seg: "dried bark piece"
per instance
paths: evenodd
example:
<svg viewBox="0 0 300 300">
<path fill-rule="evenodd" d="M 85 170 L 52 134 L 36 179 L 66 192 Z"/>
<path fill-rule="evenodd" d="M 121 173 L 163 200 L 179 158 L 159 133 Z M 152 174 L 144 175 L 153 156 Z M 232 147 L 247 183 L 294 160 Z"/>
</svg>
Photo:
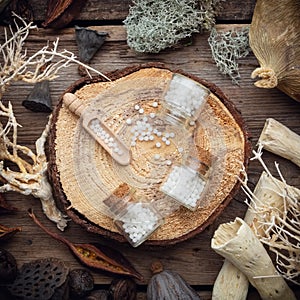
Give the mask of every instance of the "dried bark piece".
<svg viewBox="0 0 300 300">
<path fill-rule="evenodd" d="M 300 101 L 300 71 L 299 67 L 300 63 L 300 2 L 297 0 L 282 0 L 284 1 L 259 0 L 256 3 L 250 28 L 249 37 L 250 46 L 260 65 L 261 66 L 253 71 L 251 77 L 254 78 L 259 77 L 259 80 L 254 84 L 258 87 L 263 88 L 274 88 L 276 87 L 297 101 Z"/>
<path fill-rule="evenodd" d="M 3 225 L 0 224 L 0 242 L 1 242 L 5 241 L 9 239 L 18 232 L 22 230 L 22 228 L 20 227 L 7 227 Z"/>
<path fill-rule="evenodd" d="M 88 267 L 95 269 L 101 270 L 116 274 L 123 275 L 131 276 L 143 281 L 143 277 L 123 255 L 118 251 L 110 247 L 98 244 L 89 244 L 73 243 L 61 236 L 48 230 L 46 227 L 45 228 L 30 209 L 29 211 L 29 215 L 37 225 L 53 238 L 63 243 L 68 246 L 70 250 L 80 261 L 82 263 Z"/>
<path fill-rule="evenodd" d="M 272 118 L 267 118 L 265 124 L 258 141 L 258 144 L 262 146 L 266 150 L 285 158 L 291 161 L 300 167 L 300 136 L 294 132 L 284 125 Z"/>
<path fill-rule="evenodd" d="M 21 268 L 14 282 L 8 285 L 7 287 L 11 294 L 16 297 L 21 297 L 25 300 L 40 299 L 47 300 L 52 298 L 60 287 L 65 287 L 64 284 L 68 277 L 69 272 L 69 268 L 62 261 L 55 258 L 47 258 L 33 261 L 24 264 Z M 58 298 L 61 299 L 66 299 L 64 298 Z"/>
<path fill-rule="evenodd" d="M 32 90 L 28 96 L 27 99 L 22 102 L 22 105 L 26 108 L 32 111 L 37 112 L 45 112 L 49 113 L 52 111 L 51 102 L 52 104 L 51 98 L 50 89 L 48 80 L 46 80 L 39 82 L 35 83 L 35 84 Z"/>
<path fill-rule="evenodd" d="M 246 222 L 238 217 L 232 222 L 221 224 L 215 233 L 211 242 L 211 248 L 228 260 L 247 276 L 249 281 L 257 290 L 263 300 L 269 299 L 278 300 L 284 299 L 289 300 L 296 300 L 296 297 L 283 278 L 278 273 L 278 272 L 274 266 L 270 257 L 262 244 Z"/>
<path fill-rule="evenodd" d="M 86 2 L 85 0 L 48 0 L 47 7 L 47 12 L 45 20 L 41 25 L 45 27 L 49 27 L 57 29 L 65 27 L 67 25 L 74 19 L 79 15 L 84 6 Z"/>
</svg>

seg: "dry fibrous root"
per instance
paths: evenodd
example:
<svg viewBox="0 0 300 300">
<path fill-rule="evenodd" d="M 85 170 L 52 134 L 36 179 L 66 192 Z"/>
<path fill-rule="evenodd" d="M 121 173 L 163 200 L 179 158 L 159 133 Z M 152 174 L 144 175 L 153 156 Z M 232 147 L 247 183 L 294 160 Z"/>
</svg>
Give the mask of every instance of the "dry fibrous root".
<svg viewBox="0 0 300 300">
<path fill-rule="evenodd" d="M 248 208 L 244 220 L 249 225 L 261 242 L 267 245 L 276 255 L 276 266 L 279 273 L 288 280 L 300 285 L 299 274 L 300 276 L 300 250 L 299 246 L 300 230 L 300 207 L 299 202 L 300 194 L 300 190 L 295 187 L 288 185 L 281 174 L 277 163 L 276 165 L 280 179 L 276 179 L 269 171 L 262 159 L 262 150 L 263 148 L 271 152 L 284 157 L 290 160 L 299 166 L 299 158 L 298 151 L 300 143 L 300 136 L 279 122 L 271 118 L 266 120 L 265 125 L 261 133 L 258 143 L 259 147 L 253 159 L 258 159 L 265 169 L 262 173 L 253 193 L 247 185 L 248 179 L 247 173 L 243 170 L 242 173 L 243 177 L 242 182 L 244 191 L 248 196 Z M 224 299 L 246 299 L 248 288 L 248 281 L 244 274 L 241 274 L 240 270 L 226 259 L 215 282 L 212 297 L 213 300 Z M 226 288 L 231 286 L 235 289 Z"/>
<path fill-rule="evenodd" d="M 111 80 L 98 71 L 78 61 L 73 53 L 66 50 L 58 51 L 58 39 L 54 42 L 52 48 L 48 45 L 28 57 L 24 44 L 31 30 L 36 28 L 32 22 L 28 23 L 18 16 L 14 14 L 15 20 L 14 26 L 4 30 L 4 41 L 0 46 L 0 55 L 1 59 L 0 70 L 0 117 L 2 117 L 0 123 L 0 180 L 2 184 L 0 187 L 0 192 L 15 191 L 25 195 L 32 195 L 40 199 L 42 204 L 43 210 L 49 219 L 55 222 L 60 230 L 64 230 L 67 224 L 67 217 L 59 211 L 55 204 L 52 193 L 52 189 L 47 177 L 47 161 L 44 147 L 49 128 L 48 124 L 36 143 L 36 153 L 25 146 L 18 145 L 17 140 L 17 130 L 19 125 L 14 115 L 12 104 L 9 102 L 7 107 L 1 101 L 3 94 L 14 81 L 24 81 L 30 83 L 35 83 L 46 80 L 52 80 L 58 77 L 58 72 L 63 68 L 68 67 L 70 63 L 75 63 L 86 68 L 88 70 L 102 76 L 107 80 Z M 14 170 L 4 167 L 4 163 L 10 162 L 14 167 Z"/>
<path fill-rule="evenodd" d="M 52 80 L 58 77 L 58 74 L 61 69 L 68 67 L 71 63 L 75 63 L 87 69 L 87 71 L 92 71 L 108 80 L 110 79 L 100 72 L 92 68 L 77 60 L 75 55 L 71 52 L 67 50 L 58 51 L 58 45 L 59 39 L 53 42 L 52 47 L 48 44 L 44 47 L 33 54 L 32 56 L 28 57 L 26 49 L 23 48 L 30 31 L 37 28 L 32 22 L 27 23 L 21 18 L 15 15 L 15 22 L 14 27 L 10 26 L 8 29 L 4 28 L 4 42 L 0 46 L 1 61 L 0 68 L 0 99 L 7 88 L 11 85 L 13 81 L 24 81 L 30 83 L 34 83 L 46 80 Z"/>
<path fill-rule="evenodd" d="M 270 251 L 274 252 L 276 256 L 276 266 L 278 271 L 288 280 L 300 285 L 300 201 L 300 190 L 295 187 L 288 185 L 280 172 L 279 165 L 275 163 L 280 180 L 276 179 L 270 172 L 262 159 L 262 146 L 259 146 L 257 151 L 253 151 L 255 155 L 252 159 L 257 159 L 262 165 L 269 179 L 265 181 L 261 188 L 265 193 L 259 198 L 253 193 L 247 185 L 248 179 L 244 171 L 244 179 L 242 182 L 243 188 L 249 199 L 249 213 L 255 214 L 256 216 L 252 224 L 253 229 L 261 242 L 269 247 Z M 262 197 L 268 197 L 272 199 L 272 203 L 267 205 L 262 202 Z"/>
<path fill-rule="evenodd" d="M 158 0 L 154 1 L 148 0 L 134 0 L 128 15 L 124 21 L 127 33 L 127 44 L 133 49 L 138 52 L 142 52 L 157 53 L 166 48 L 173 46 L 181 40 L 190 36 L 194 33 L 211 29 L 215 22 L 215 10 L 218 4 L 221 0 L 198 1 L 194 0 Z"/>
<path fill-rule="evenodd" d="M 238 84 L 238 81 L 240 78 L 238 59 L 246 57 L 251 51 L 249 44 L 249 27 L 245 27 L 240 29 L 234 29 L 229 31 L 223 32 L 218 32 L 214 27 L 211 31 L 208 41 L 212 52 L 212 56 L 218 68 L 222 74 L 227 75 L 231 78 L 233 83 Z"/>
<path fill-rule="evenodd" d="M 57 209 L 52 193 L 52 188 L 48 180 L 47 173 L 47 161 L 44 148 L 47 135 L 49 131 L 49 125 L 47 125 L 41 136 L 36 142 L 36 154 L 28 148 L 17 144 L 17 130 L 18 124 L 14 116 L 11 104 L 10 103 L 7 109 L 0 101 L 0 115 L 8 117 L 8 121 L 5 127 L 0 123 L 0 180 L 2 184 L 0 187 L 0 192 L 14 191 L 26 195 L 31 195 L 41 200 L 43 211 L 49 219 L 56 223 L 58 228 L 63 231 L 67 224 L 67 217 Z M 17 170 L 13 170 L 4 167 L 4 162 L 10 162 Z M 7 136 L 11 128 L 12 132 L 12 137 L 11 139 Z"/>
</svg>

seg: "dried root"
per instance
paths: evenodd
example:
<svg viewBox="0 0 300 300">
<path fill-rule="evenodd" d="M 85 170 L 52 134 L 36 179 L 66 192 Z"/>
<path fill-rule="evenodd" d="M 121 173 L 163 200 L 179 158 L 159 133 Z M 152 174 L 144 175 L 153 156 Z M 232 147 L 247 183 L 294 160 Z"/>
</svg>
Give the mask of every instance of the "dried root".
<svg viewBox="0 0 300 300">
<path fill-rule="evenodd" d="M 295 283 L 300 284 L 300 220 L 300 190 L 287 184 L 282 175 L 277 164 L 275 164 L 281 180 L 276 179 L 270 172 L 262 159 L 262 147 L 260 146 L 257 152 L 253 151 L 255 155 L 253 159 L 257 159 L 261 163 L 264 168 L 266 173 L 269 178 L 261 186 L 262 192 L 260 197 L 253 193 L 247 185 L 247 177 L 242 181 L 243 187 L 249 198 L 249 214 L 256 214 L 252 224 L 253 229 L 261 242 L 269 246 L 269 249 L 276 254 L 276 266 L 278 270 L 286 279 Z M 267 204 L 262 201 L 263 196 L 272 199 L 272 203 Z"/>
<path fill-rule="evenodd" d="M 31 30 L 37 28 L 31 22 L 27 23 L 20 17 L 14 15 L 15 19 L 14 28 L 10 27 L 4 31 L 4 41 L 0 46 L 0 115 L 1 119 L 0 124 L 0 181 L 3 183 L 0 187 L 0 192 L 13 191 L 26 195 L 33 195 L 41 200 L 43 209 L 48 218 L 56 223 L 58 228 L 62 230 L 67 226 L 67 218 L 57 209 L 52 193 L 52 189 L 47 177 L 47 163 L 44 146 L 49 129 L 49 125 L 47 125 L 41 136 L 36 142 L 36 153 L 25 146 L 18 145 L 17 140 L 17 130 L 19 125 L 14 115 L 11 103 L 6 107 L 1 101 L 3 94 L 12 83 L 14 81 L 24 81 L 30 83 L 34 83 L 46 80 L 52 80 L 58 76 L 58 72 L 63 68 L 68 67 L 70 63 L 75 63 L 109 80 L 105 75 L 77 60 L 74 54 L 66 50 L 58 52 L 58 40 L 54 41 L 52 49 L 47 45 L 28 58 L 27 52 L 24 48 L 25 41 Z M 13 166 L 13 170 L 4 166 L 4 162 Z M 4 118 L 6 122 L 2 123 Z"/>
</svg>

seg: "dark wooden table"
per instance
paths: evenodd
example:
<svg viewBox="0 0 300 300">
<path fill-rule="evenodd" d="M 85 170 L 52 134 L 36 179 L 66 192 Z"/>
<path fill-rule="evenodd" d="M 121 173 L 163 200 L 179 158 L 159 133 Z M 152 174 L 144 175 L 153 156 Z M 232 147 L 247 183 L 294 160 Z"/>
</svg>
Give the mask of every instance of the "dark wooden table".
<svg viewBox="0 0 300 300">
<path fill-rule="evenodd" d="M 300 135 L 300 104 L 276 89 L 270 90 L 259 89 L 254 86 L 250 74 L 259 63 L 251 53 L 247 58 L 239 60 L 241 77 L 239 86 L 233 84 L 229 78 L 221 75 L 213 61 L 207 40 L 208 34 L 193 34 L 192 43 L 188 46 L 165 50 L 158 54 L 137 54 L 126 44 L 126 33 L 122 22 L 128 13 L 130 1 L 120 0 L 111 1 L 88 0 L 78 19 L 67 28 L 56 30 L 41 28 L 37 31 L 32 31 L 26 43 L 29 54 L 35 52 L 46 44 L 47 40 L 52 41 L 59 37 L 60 49 L 66 49 L 77 54 L 73 25 L 94 26 L 97 30 L 109 32 L 109 36 L 103 46 L 93 59 L 91 65 L 98 70 L 105 73 L 121 68 L 145 62 L 161 62 L 173 69 L 180 69 L 212 82 L 224 91 L 240 111 L 251 135 L 251 141 L 254 149 L 266 118 L 273 117 Z M 164 248 L 157 247 L 149 248 L 143 245 L 137 248 L 133 248 L 127 244 L 119 244 L 113 241 L 104 240 L 101 236 L 86 232 L 83 228 L 71 222 L 63 235 L 74 242 L 105 242 L 121 251 L 145 277 L 145 282 L 138 285 L 140 299 L 144 299 L 147 282 L 151 275 L 149 267 L 152 261 L 159 259 L 165 266 L 181 274 L 199 293 L 203 299 L 210 299 L 213 285 L 224 260 L 210 248 L 211 237 L 219 224 L 233 220 L 236 216 L 243 217 L 247 208 L 244 202 L 246 196 L 241 190 L 217 220 L 200 234 L 190 240 Z M 60 258 L 73 268 L 82 267 L 65 246 L 49 237 L 36 226 L 28 216 L 27 212 L 28 208 L 33 208 L 35 212 L 49 229 L 56 231 L 56 226 L 43 215 L 39 200 L 29 196 L 25 196 L 15 193 L 7 193 L 7 201 L 20 209 L 12 216 L 2 216 L 0 223 L 7 226 L 22 226 L 23 230 L 2 246 L 15 254 L 19 266 L 31 260 L 50 256 Z M 3 102 L 11 101 L 18 121 L 22 126 L 18 132 L 18 143 L 35 150 L 35 141 L 40 135 L 48 119 L 48 114 L 31 112 L 22 106 L 22 102 L 32 89 L 30 85 L 18 82 L 13 84 L 3 98 Z M 218 28 L 228 30 L 237 26 L 243 26 L 250 23 L 255 0 L 244 1 L 242 5 L 238 0 L 226 1 L 217 19 Z M 300 187 L 299 179 L 300 169 L 290 162 L 272 154 L 265 152 L 263 157 L 272 172 L 276 174 L 274 161 L 278 161 L 282 172 L 289 184 Z M 51 82 L 51 92 L 53 107 L 65 89 L 78 79 L 77 66 L 73 65 L 61 71 L 60 77 Z M 46 5 L 45 1 L 29 0 L 34 10 L 34 16 L 39 25 L 44 20 Z M 254 187 L 262 171 L 262 167 L 256 161 L 251 161 L 248 170 L 251 187 Z M 95 283 L 100 286 L 108 286 L 113 277 L 99 272 L 93 272 Z M 248 299 L 259 299 L 257 292 L 250 287 Z M 300 289 L 296 286 L 292 287 L 300 298 Z"/>
</svg>

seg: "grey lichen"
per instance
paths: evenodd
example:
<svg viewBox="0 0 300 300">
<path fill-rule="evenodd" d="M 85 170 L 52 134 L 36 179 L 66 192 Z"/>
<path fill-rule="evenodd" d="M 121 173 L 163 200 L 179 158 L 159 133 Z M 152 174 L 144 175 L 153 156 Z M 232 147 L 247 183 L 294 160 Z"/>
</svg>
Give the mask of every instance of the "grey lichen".
<svg viewBox="0 0 300 300">
<path fill-rule="evenodd" d="M 249 44 L 249 27 L 245 27 L 236 31 L 235 29 L 225 32 L 218 33 L 216 29 L 212 29 L 209 37 L 208 42 L 211 48 L 213 58 L 215 62 L 221 73 L 227 75 L 232 79 L 233 83 L 237 84 L 240 77 L 238 62 L 238 59 L 246 57 L 251 51 Z"/>
<path fill-rule="evenodd" d="M 206 1 L 188 0 L 136 0 L 130 8 L 128 15 L 124 21 L 127 33 L 127 44 L 133 49 L 138 52 L 157 53 L 164 49 L 174 45 L 184 38 L 190 37 L 193 33 L 200 32 L 204 30 L 210 30 L 214 23 L 214 11 L 216 4 L 224 0 L 210 0 Z"/>
</svg>

